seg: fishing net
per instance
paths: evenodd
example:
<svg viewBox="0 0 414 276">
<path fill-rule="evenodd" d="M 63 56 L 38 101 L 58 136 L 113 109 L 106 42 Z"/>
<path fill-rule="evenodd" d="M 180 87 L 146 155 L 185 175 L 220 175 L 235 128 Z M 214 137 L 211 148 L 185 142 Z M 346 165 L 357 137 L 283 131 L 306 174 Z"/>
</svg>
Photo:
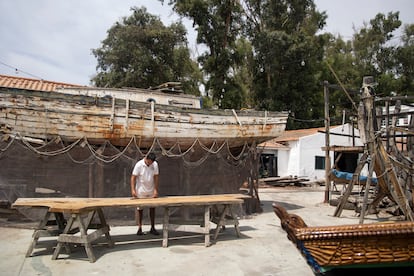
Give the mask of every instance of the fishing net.
<svg viewBox="0 0 414 276">
<path fill-rule="evenodd" d="M 159 196 L 237 193 L 241 192 L 254 194 L 256 187 L 252 187 L 257 177 L 258 159 L 255 145 L 246 145 L 242 148 L 230 149 L 227 143 L 217 144 L 207 147 L 196 139 L 190 148 L 182 151 L 178 143 L 167 150 L 155 138 L 151 149 L 141 149 L 133 137 L 126 147 L 115 147 L 108 142 L 100 145 L 92 144 L 85 138 L 80 139 L 71 143 L 66 143 L 59 137 L 46 142 L 34 140 L 19 136 L 1 135 L 0 140 L 0 200 L 10 205 L 19 197 L 130 197 L 130 176 L 135 163 L 142 158 L 150 151 L 156 153 L 160 169 L 159 184 Z M 130 223 L 134 223 L 134 208 L 112 208 L 105 211 L 109 220 L 123 220 Z M 188 218 L 201 211 L 195 208 L 188 210 L 177 211 L 177 216 L 184 216 Z M 244 213 L 246 209 L 235 210 L 240 215 Z M 157 217 L 161 216 L 163 212 L 157 212 Z M 247 210 L 247 212 L 254 212 L 258 210 Z"/>
</svg>

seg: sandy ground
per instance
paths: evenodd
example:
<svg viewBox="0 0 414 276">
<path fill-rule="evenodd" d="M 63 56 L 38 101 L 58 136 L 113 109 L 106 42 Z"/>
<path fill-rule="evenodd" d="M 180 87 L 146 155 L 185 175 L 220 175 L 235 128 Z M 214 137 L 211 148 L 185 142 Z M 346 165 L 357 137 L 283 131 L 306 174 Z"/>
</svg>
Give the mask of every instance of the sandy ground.
<svg viewBox="0 0 414 276">
<path fill-rule="evenodd" d="M 41 239 L 32 257 L 26 258 L 25 254 L 31 240 L 33 223 L 19 224 L 2 220 L 0 231 L 1 248 L 0 255 L 0 275 L 105 275 L 204 275 L 265 275 L 308 276 L 315 275 L 295 246 L 287 238 L 286 233 L 280 226 L 280 221 L 273 211 L 271 204 L 276 201 L 290 212 L 301 216 L 309 226 L 356 224 L 359 220 L 354 211 L 344 210 L 341 217 L 333 217 L 335 207 L 324 202 L 324 186 L 300 188 L 260 188 L 259 193 L 263 209 L 262 213 L 241 217 L 239 222 L 242 236 L 238 239 L 232 226 L 228 226 L 219 236 L 216 243 L 208 247 L 204 247 L 204 237 L 199 234 L 170 231 L 169 247 L 163 248 L 160 236 L 145 235 L 139 237 L 135 235 L 136 226 L 111 226 L 111 235 L 116 245 L 111 248 L 99 241 L 93 247 L 97 259 L 95 263 L 90 263 L 82 247 L 75 248 L 70 254 L 62 253 L 57 261 L 51 259 L 56 242 L 56 238 L 45 238 Z M 371 215 L 365 218 L 365 223 L 396 218 L 383 213 L 381 216 Z M 157 224 L 157 228 L 161 229 L 163 225 Z M 150 230 L 145 226 L 144 231 Z"/>
</svg>

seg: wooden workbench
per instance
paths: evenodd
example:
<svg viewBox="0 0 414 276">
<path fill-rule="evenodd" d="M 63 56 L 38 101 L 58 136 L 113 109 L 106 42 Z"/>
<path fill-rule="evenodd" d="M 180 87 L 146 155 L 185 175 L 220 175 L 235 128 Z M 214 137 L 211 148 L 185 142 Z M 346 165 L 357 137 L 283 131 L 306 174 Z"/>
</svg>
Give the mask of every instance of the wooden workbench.
<svg viewBox="0 0 414 276">
<path fill-rule="evenodd" d="M 96 259 L 93 253 L 92 246 L 92 242 L 104 235 L 109 246 L 113 246 L 113 242 L 109 233 L 110 228 L 106 222 L 102 208 L 107 207 L 138 207 L 142 208 L 151 207 L 160 207 L 164 209 L 162 247 L 168 247 L 168 236 L 170 212 L 170 208 L 186 206 L 195 206 L 204 207 L 203 225 L 200 225 L 201 232 L 205 235 L 205 246 L 210 246 L 210 220 L 217 224 L 213 239 L 215 241 L 221 228 L 225 226 L 226 216 L 229 216 L 234 225 L 237 236 L 240 236 L 237 217 L 233 213 L 231 206 L 237 204 L 243 203 L 243 198 L 249 197 L 242 194 L 221 194 L 219 195 L 175 196 L 141 199 L 131 198 L 20 198 L 16 200 L 12 207 L 17 208 L 47 208 L 46 214 L 34 231 L 32 241 L 25 256 L 31 256 L 33 250 L 39 238 L 45 236 L 57 236 L 57 245 L 52 257 L 52 259 L 57 259 L 63 246 L 69 254 L 70 250 L 68 244 L 81 244 L 84 246 L 90 262 L 95 262 Z M 52 214 L 56 219 L 56 228 L 52 230 L 46 228 Z M 217 212 L 214 220 L 212 220 L 210 212 L 211 207 Z M 69 215 L 69 219 L 66 221 L 63 214 Z M 99 222 L 93 223 L 94 218 Z"/>
</svg>

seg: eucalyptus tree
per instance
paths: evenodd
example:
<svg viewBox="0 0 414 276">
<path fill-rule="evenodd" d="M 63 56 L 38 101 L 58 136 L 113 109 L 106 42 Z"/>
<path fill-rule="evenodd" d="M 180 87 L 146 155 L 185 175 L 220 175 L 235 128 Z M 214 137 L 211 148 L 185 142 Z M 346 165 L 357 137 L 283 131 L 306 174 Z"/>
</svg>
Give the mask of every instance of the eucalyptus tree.
<svg viewBox="0 0 414 276">
<path fill-rule="evenodd" d="M 356 111 L 354 103 L 358 102 L 359 89 L 361 85 L 361 72 L 359 67 L 355 65 L 355 57 L 353 47 L 352 40 L 344 40 L 341 35 L 335 36 L 329 33 L 324 35 L 326 40 L 324 55 L 324 65 L 321 69 L 321 79 L 328 82 L 330 108 L 329 113 L 331 117 L 331 124 L 339 124 L 343 119 L 343 112 L 345 112 L 347 118 L 355 114 Z"/>
<path fill-rule="evenodd" d="M 246 59 L 246 41 L 238 42 L 243 27 L 242 14 L 243 10 L 238 0 L 189 0 L 185 1 L 177 0 L 169 0 L 168 3 L 178 15 L 189 18 L 192 22 L 197 32 L 197 43 L 205 46 L 205 51 L 197 58 L 204 74 L 206 91 L 213 100 L 215 104 L 222 108 L 236 108 L 247 107 L 246 94 L 249 85 L 244 82 L 239 74 L 242 70 L 243 65 Z M 163 3 L 168 1 L 159 0 Z"/>
<path fill-rule="evenodd" d="M 97 59 L 97 74 L 92 78 L 92 82 L 99 87 L 126 87 L 149 88 L 167 82 L 181 82 L 185 92 L 198 95 L 201 76 L 197 63 L 191 59 L 186 36 L 187 32 L 184 26 L 181 22 L 174 23 L 169 26 L 165 26 L 158 16 L 150 15 L 145 8 L 131 7 L 132 15 L 124 17 L 107 31 L 107 36 L 102 42 L 102 46 L 91 51 Z"/>
<path fill-rule="evenodd" d="M 259 107 L 272 110 L 286 110 L 291 111 L 292 118 L 308 119 L 306 122 L 302 120 L 289 120 L 288 128 L 310 127 L 320 125 L 323 121 L 312 121 L 312 119 L 323 118 L 323 90 L 319 74 L 322 64 L 324 45 L 326 41 L 323 36 L 318 34 L 325 24 L 326 14 L 317 10 L 312 0 L 297 1 L 293 0 L 267 0 L 263 1 L 255 0 L 245 0 L 244 7 L 246 18 L 246 32 L 253 45 L 255 65 L 253 69 L 253 77 L 255 100 Z"/>
<path fill-rule="evenodd" d="M 363 75 L 373 75 L 378 83 L 377 91 L 383 95 L 387 95 L 392 91 L 398 88 L 397 63 L 397 49 L 394 32 L 400 27 L 402 23 L 399 19 L 399 12 L 390 12 L 386 15 L 379 13 L 364 26 L 354 34 L 352 42 L 353 44 L 353 50 L 355 57 L 354 64 L 358 69 L 361 75 L 355 80 L 361 82 Z"/>
<path fill-rule="evenodd" d="M 400 76 L 400 86 L 398 91 L 402 94 L 414 96 L 414 24 L 404 26 L 402 37 L 402 45 L 399 46 L 397 50 L 397 75 Z"/>
</svg>

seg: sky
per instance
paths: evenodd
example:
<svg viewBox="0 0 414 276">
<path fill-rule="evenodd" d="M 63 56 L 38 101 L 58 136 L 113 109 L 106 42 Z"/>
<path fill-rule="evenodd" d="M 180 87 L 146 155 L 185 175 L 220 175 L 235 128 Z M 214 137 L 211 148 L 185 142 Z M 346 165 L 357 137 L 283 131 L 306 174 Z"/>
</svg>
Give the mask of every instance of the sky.
<svg viewBox="0 0 414 276">
<path fill-rule="evenodd" d="M 91 85 L 90 80 L 96 72 L 97 61 L 91 50 L 101 47 L 101 42 L 106 38 L 107 32 L 111 26 L 123 18 L 132 14 L 130 8 L 134 6 L 138 7 L 145 6 L 149 13 L 160 17 L 166 26 L 179 19 L 168 6 L 156 0 L 52 0 L 0 0 L 0 74 L 47 80 L 82 85 Z M 326 11 L 328 16 L 327 25 L 323 30 L 350 39 L 355 30 L 360 28 L 378 13 L 400 12 L 400 20 L 405 24 L 414 24 L 414 0 L 314 0 L 318 11 Z M 195 44 L 195 34 L 192 30 L 192 22 L 184 19 L 184 23 L 189 33 L 189 42 L 195 56 L 202 48 Z"/>
</svg>

